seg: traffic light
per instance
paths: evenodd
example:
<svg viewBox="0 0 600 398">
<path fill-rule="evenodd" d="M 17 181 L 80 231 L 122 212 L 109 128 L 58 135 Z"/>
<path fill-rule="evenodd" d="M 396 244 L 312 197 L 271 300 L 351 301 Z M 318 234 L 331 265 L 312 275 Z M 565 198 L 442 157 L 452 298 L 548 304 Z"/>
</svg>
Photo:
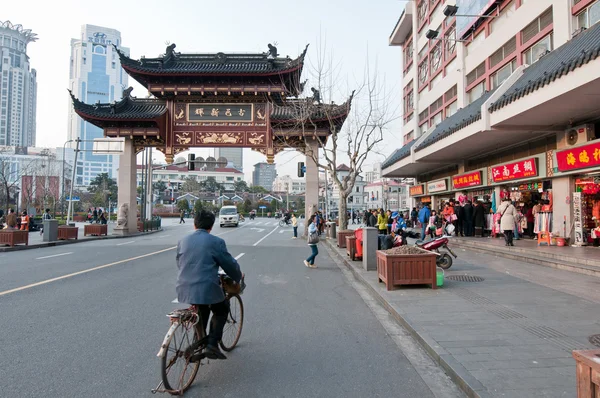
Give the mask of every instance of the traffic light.
<svg viewBox="0 0 600 398">
<path fill-rule="evenodd" d="M 195 154 L 191 153 L 189 154 L 188 155 L 188 171 L 194 171 L 195 169 Z"/>
<path fill-rule="evenodd" d="M 297 173 L 298 177 L 304 177 L 305 171 L 305 167 L 304 162 L 298 162 L 298 169 Z"/>
</svg>

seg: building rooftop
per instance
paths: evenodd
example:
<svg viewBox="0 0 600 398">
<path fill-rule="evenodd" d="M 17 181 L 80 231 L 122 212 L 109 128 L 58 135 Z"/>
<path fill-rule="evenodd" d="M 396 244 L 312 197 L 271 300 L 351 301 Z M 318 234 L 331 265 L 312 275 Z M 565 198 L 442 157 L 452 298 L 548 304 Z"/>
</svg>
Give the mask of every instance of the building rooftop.
<svg viewBox="0 0 600 398">
<path fill-rule="evenodd" d="M 412 140 L 404 145 L 404 146 L 394 151 L 382 164 L 382 168 L 388 167 L 392 165 L 398 161 L 404 159 L 410 155 L 412 146 L 416 143 L 416 140 Z"/>
<path fill-rule="evenodd" d="M 574 71 L 578 68 L 594 60 L 600 56 L 600 24 L 595 24 L 558 48 L 548 53 L 532 65 L 526 69 L 520 79 L 515 82 L 512 87 L 495 102 L 489 108 L 490 112 L 494 112 L 519 99 L 537 90 Z"/>
</svg>

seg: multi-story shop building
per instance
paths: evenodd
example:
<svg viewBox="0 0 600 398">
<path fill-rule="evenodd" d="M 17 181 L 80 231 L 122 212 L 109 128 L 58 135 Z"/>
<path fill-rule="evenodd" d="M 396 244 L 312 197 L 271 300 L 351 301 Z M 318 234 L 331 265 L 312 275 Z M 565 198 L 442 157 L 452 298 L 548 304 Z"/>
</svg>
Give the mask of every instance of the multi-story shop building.
<svg viewBox="0 0 600 398">
<path fill-rule="evenodd" d="M 30 69 L 30 61 L 26 51 L 29 43 L 37 40 L 37 35 L 19 25 L 13 25 L 10 21 L 0 22 L 0 146 L 18 146 L 25 147 L 34 146 L 36 141 L 36 127 L 37 75 L 36 69 Z"/>
<path fill-rule="evenodd" d="M 118 30 L 92 25 L 82 25 L 80 37 L 76 39 L 71 39 L 71 47 L 69 88 L 78 99 L 88 104 L 101 103 L 110 103 L 121 99 L 123 91 L 128 86 L 128 76 L 121 67 L 119 57 L 113 45 L 117 46 L 122 51 L 129 56 L 129 49 L 122 46 L 121 35 Z M 93 139 L 104 137 L 102 129 L 82 120 L 71 107 L 69 112 L 68 133 L 69 140 L 81 139 L 80 147 L 83 151 L 78 155 L 76 174 L 76 185 L 88 185 L 98 174 L 108 173 L 111 178 L 117 178 L 118 155 L 93 155 Z M 75 147 L 75 143 L 71 143 L 71 147 Z"/>
<path fill-rule="evenodd" d="M 265 162 L 261 162 L 254 165 L 254 169 L 252 177 L 252 182 L 253 186 L 261 186 L 267 190 L 271 190 L 274 182 L 277 176 L 275 164 L 270 164 Z"/>
<path fill-rule="evenodd" d="M 273 183 L 272 190 L 273 192 L 288 193 L 294 195 L 301 194 L 306 191 L 306 183 L 304 179 L 294 179 L 289 175 L 285 175 L 276 177 Z"/>
<path fill-rule="evenodd" d="M 186 168 L 169 165 L 165 165 L 161 169 L 159 165 L 153 165 L 154 169 L 152 172 L 152 179 L 153 183 L 162 181 L 166 183 L 167 187 L 177 192 L 188 177 L 192 177 L 199 182 L 205 181 L 209 178 L 213 178 L 217 183 L 222 184 L 225 190 L 232 191 L 236 182 L 242 181 L 244 176 L 242 172 L 233 168 L 216 168 L 213 170 L 198 170 L 190 171 Z M 142 186 L 142 180 L 143 166 L 137 165 L 137 182 L 138 186 Z"/>
<path fill-rule="evenodd" d="M 575 244 L 583 244 L 596 235 L 594 231 L 600 222 L 600 194 L 600 104 L 594 99 L 600 89 L 600 0 L 549 0 L 455 1 L 433 0 L 409 1 L 390 37 L 390 45 L 401 46 L 403 52 L 404 146 L 396 150 L 383 164 L 383 176 L 388 177 L 415 177 L 418 183 L 409 189 L 415 202 L 431 202 L 434 208 L 447 199 L 498 201 L 507 195 L 520 205 L 542 200 L 546 207 L 536 221 L 536 230 L 573 237 Z"/>
<path fill-rule="evenodd" d="M 365 173 L 365 180 L 367 183 L 371 183 L 381 178 L 381 163 L 376 163 L 372 165 L 371 170 L 367 170 Z"/>
</svg>

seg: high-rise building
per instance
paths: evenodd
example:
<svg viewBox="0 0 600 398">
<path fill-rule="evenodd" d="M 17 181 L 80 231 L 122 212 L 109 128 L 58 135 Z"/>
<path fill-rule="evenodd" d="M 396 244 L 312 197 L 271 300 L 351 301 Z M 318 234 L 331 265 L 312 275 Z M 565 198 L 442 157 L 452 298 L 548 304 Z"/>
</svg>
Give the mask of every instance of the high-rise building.
<svg viewBox="0 0 600 398">
<path fill-rule="evenodd" d="M 26 53 L 28 43 L 38 40 L 37 35 L 19 25 L 13 25 L 10 21 L 0 22 L 0 146 L 17 146 L 26 147 L 35 145 L 36 137 L 36 106 L 37 94 L 36 69 L 30 69 L 29 58 Z"/>
<path fill-rule="evenodd" d="M 118 30 L 92 25 L 83 25 L 79 39 L 71 39 L 71 47 L 69 88 L 78 99 L 88 104 L 113 102 L 121 99 L 123 90 L 127 88 L 128 76 L 121 67 L 119 57 L 113 45 L 129 56 L 129 49 L 121 46 L 121 34 Z M 81 139 L 80 147 L 83 151 L 78 156 L 75 185 L 88 185 L 99 173 L 108 173 L 111 178 L 117 178 L 118 156 L 108 155 L 93 155 L 92 150 L 94 139 L 103 137 L 103 130 L 82 120 L 71 107 L 69 117 L 68 136 L 70 140 Z"/>
<path fill-rule="evenodd" d="M 225 157 L 228 161 L 234 168 L 243 172 L 243 148 L 216 148 L 215 153 L 217 159 L 221 157 Z"/>
<path fill-rule="evenodd" d="M 272 190 L 273 184 L 277 175 L 275 164 L 270 164 L 265 162 L 261 162 L 254 165 L 253 178 L 252 180 L 253 186 L 260 186 L 270 191 Z"/>
</svg>

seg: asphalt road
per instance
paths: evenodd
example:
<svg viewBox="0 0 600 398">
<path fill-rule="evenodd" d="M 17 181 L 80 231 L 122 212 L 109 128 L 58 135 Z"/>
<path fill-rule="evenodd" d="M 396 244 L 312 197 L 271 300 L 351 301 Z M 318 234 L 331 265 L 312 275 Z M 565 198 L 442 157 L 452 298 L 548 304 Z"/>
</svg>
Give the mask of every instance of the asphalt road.
<svg viewBox="0 0 600 398">
<path fill-rule="evenodd" d="M 183 226 L 168 220 L 164 232 L 130 239 L 107 240 L 0 254 L 0 397 L 128 397 L 151 396 L 150 390 L 160 381 L 160 366 L 156 353 L 169 324 L 165 314 L 184 305 L 174 304 L 176 269 L 174 257 L 177 241 L 194 228 L 190 219 Z M 455 387 L 408 336 L 350 280 L 347 272 L 331 258 L 323 244 L 316 262 L 319 268 L 307 269 L 301 261 L 311 252 L 302 239 L 291 240 L 291 228 L 278 228 L 274 219 L 246 221 L 238 228 L 215 228 L 213 233 L 225 239 L 231 253 L 237 257 L 246 275 L 247 288 L 244 294 L 245 322 L 239 345 L 225 361 L 213 361 L 202 367 L 187 396 L 245 397 L 449 397 L 460 396 Z"/>
</svg>

